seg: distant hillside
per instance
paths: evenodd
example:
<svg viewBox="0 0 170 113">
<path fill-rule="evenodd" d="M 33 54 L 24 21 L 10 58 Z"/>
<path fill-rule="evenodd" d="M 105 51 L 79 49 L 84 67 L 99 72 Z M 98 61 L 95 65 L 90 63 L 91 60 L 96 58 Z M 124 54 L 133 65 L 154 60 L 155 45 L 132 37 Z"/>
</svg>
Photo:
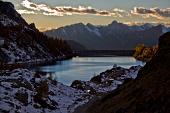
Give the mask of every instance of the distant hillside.
<svg viewBox="0 0 170 113">
<path fill-rule="evenodd" d="M 10 63 L 19 62 L 32 61 L 46 59 L 53 59 L 61 56 L 65 56 L 71 53 L 71 51 L 68 45 L 63 41 L 55 39 L 50 39 L 45 35 L 37 30 L 34 24 L 28 24 L 14 8 L 14 5 L 9 2 L 6 2 L 0 1 L 0 58 L 2 62 L 6 62 Z M 49 47 L 53 45 L 53 48 Z"/>
<path fill-rule="evenodd" d="M 85 24 L 80 23 L 67 26 L 56 29 L 51 30 L 44 32 L 49 36 L 61 38 L 65 40 L 72 40 L 85 47 L 86 49 L 91 50 L 132 50 L 139 44 L 144 44 L 147 46 L 152 46 L 157 44 L 158 42 L 158 37 L 162 34 L 170 30 L 170 28 L 168 28 L 162 25 L 154 26 L 150 24 L 146 24 L 138 26 L 137 25 L 131 26 L 125 25 L 127 24 L 118 23 L 117 21 L 113 21 L 112 23 L 106 26 L 95 26 L 91 24 L 83 25 Z M 75 50 L 80 48 L 74 48 Z"/>
</svg>

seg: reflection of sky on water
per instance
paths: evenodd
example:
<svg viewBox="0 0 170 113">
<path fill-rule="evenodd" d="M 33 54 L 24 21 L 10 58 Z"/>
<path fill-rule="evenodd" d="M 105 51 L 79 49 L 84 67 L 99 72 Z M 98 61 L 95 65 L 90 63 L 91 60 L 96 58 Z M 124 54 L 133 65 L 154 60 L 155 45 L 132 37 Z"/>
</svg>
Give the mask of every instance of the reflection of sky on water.
<svg viewBox="0 0 170 113">
<path fill-rule="evenodd" d="M 54 78 L 63 83 L 67 85 L 70 85 L 72 81 L 77 80 L 88 80 L 93 76 L 102 72 L 108 69 L 112 68 L 113 65 L 116 64 L 119 66 L 123 67 L 128 68 L 134 65 L 142 65 L 142 62 L 138 61 L 137 61 L 132 57 L 77 57 L 70 60 L 60 62 L 56 65 L 50 66 L 45 66 L 39 67 L 36 69 L 44 72 L 48 72 L 52 73 L 53 78 Z"/>
</svg>

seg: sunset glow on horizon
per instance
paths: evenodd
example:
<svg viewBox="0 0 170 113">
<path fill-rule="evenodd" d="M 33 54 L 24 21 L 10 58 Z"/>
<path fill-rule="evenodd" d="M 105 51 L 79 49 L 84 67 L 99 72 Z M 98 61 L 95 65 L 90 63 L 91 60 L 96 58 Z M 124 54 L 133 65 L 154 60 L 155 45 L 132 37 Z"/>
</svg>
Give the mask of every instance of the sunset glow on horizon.
<svg viewBox="0 0 170 113">
<path fill-rule="evenodd" d="M 151 1 L 145 0 L 111 0 L 97 0 L 99 1 L 93 0 L 56 0 L 58 1 L 50 0 L 5 0 L 11 2 L 15 5 L 16 10 L 24 17 L 28 23 L 35 23 L 36 26 L 42 31 L 46 30 L 60 27 L 76 23 L 91 23 L 95 25 L 106 25 L 110 23 L 114 20 L 118 21 L 119 22 L 131 24 L 144 23 L 149 23 L 170 25 L 170 4 L 169 0 L 149 0 Z"/>
</svg>

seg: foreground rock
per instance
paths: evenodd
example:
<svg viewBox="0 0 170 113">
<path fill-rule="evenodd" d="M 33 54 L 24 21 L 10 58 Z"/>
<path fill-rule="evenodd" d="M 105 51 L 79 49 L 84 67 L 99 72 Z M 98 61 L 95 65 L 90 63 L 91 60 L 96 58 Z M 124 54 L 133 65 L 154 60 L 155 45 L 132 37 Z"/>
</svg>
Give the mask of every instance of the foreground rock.
<svg viewBox="0 0 170 113">
<path fill-rule="evenodd" d="M 139 72 L 137 79 L 134 80 L 122 86 L 110 93 L 104 96 L 96 101 L 90 102 L 78 110 L 79 113 L 132 113 L 169 113 L 170 109 L 170 78 L 170 70 L 169 72 L 170 66 L 170 32 L 169 32 L 160 37 L 159 46 L 158 50 L 156 54 L 152 59 L 152 60 L 145 65 Z"/>
</svg>

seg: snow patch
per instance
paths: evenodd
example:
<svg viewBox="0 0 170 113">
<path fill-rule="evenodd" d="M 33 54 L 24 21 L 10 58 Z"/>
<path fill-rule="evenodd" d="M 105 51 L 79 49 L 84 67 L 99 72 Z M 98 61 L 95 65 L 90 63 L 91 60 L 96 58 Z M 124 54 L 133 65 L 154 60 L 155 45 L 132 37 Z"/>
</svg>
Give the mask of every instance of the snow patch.
<svg viewBox="0 0 170 113">
<path fill-rule="evenodd" d="M 97 81 L 97 84 L 94 80 L 88 81 L 78 81 L 81 82 L 81 86 L 82 86 L 84 91 L 89 92 L 94 91 L 92 92 L 99 93 L 104 93 L 112 91 L 116 89 L 119 85 L 123 84 L 123 83 L 125 80 L 130 78 L 131 79 L 135 79 L 137 76 L 139 69 L 140 71 L 141 66 L 135 66 L 131 69 L 126 69 L 122 68 L 118 70 L 126 71 L 125 72 L 125 73 L 119 76 L 115 77 L 115 75 L 113 76 L 109 74 L 105 73 L 100 76 L 99 74 L 98 77 L 100 77 L 101 81 L 98 83 Z M 114 71 L 118 69 L 115 66 L 115 70 L 113 69 L 110 71 Z M 72 85 L 72 87 L 77 88 L 77 86 L 76 85 Z M 119 73 L 120 73 L 120 71 L 116 72 Z M 78 87 L 80 84 L 79 82 Z"/>
<path fill-rule="evenodd" d="M 19 25 L 18 23 L 8 18 L 4 15 L 0 15 L 0 24 L 1 24 L 6 27 L 14 26 Z"/>
<path fill-rule="evenodd" d="M 92 29 L 94 30 L 90 29 L 87 25 L 86 28 L 89 32 L 93 32 L 95 34 L 100 37 L 102 36 L 98 28 Z"/>
</svg>

